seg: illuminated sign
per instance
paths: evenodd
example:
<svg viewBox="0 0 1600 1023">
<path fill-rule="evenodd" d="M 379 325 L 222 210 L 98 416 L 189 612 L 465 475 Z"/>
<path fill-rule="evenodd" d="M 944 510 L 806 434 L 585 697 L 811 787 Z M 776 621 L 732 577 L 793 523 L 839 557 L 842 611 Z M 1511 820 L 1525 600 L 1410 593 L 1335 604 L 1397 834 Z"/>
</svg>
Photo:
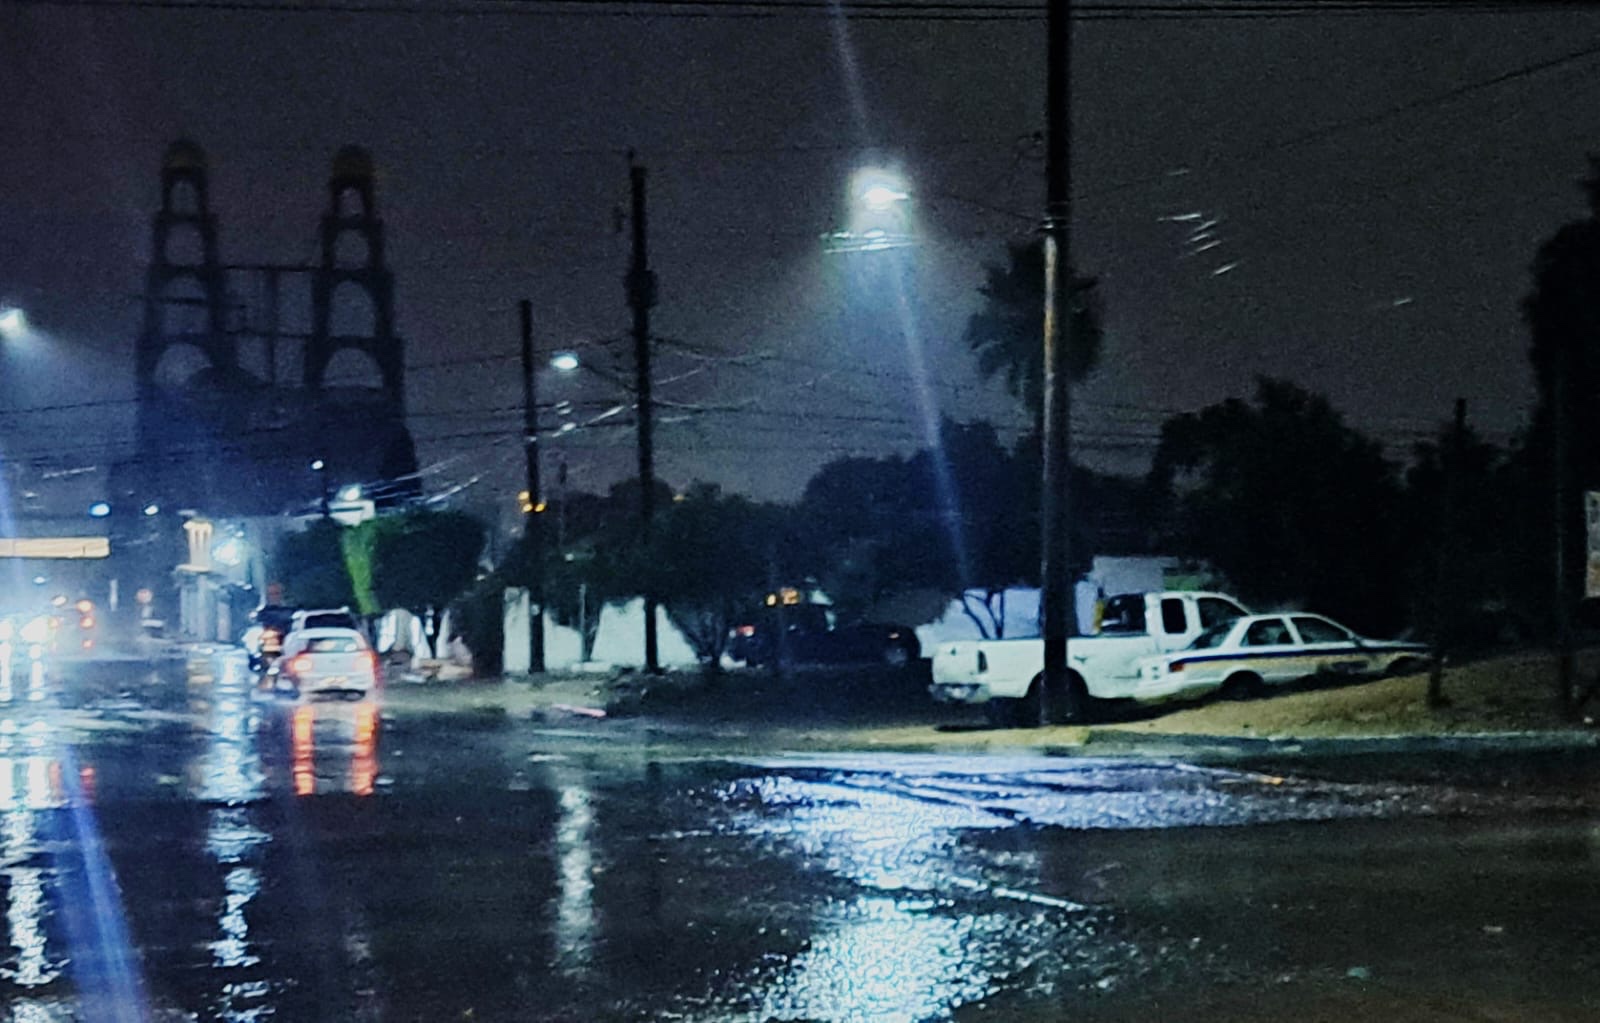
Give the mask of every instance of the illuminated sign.
<svg viewBox="0 0 1600 1023">
<path fill-rule="evenodd" d="M 96 559 L 107 558 L 110 553 L 109 539 L 105 537 L 38 537 L 34 538 L 0 538 L 0 558 L 47 559 Z"/>
</svg>

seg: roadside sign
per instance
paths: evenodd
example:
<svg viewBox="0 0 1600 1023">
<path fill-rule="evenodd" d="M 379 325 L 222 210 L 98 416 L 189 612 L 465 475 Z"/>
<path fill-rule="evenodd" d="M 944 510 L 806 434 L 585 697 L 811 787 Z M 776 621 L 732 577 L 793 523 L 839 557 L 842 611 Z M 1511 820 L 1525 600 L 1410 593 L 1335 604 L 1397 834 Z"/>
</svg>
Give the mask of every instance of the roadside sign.
<svg viewBox="0 0 1600 1023">
<path fill-rule="evenodd" d="M 375 516 L 375 502 L 369 499 L 361 499 L 352 501 L 332 502 L 328 505 L 330 517 L 344 525 L 355 526 Z"/>
<path fill-rule="evenodd" d="M 1590 598 L 1600 597 L 1600 492 L 1588 491 L 1585 495 L 1585 511 L 1587 546 L 1587 557 L 1585 581 L 1585 597 Z"/>
</svg>

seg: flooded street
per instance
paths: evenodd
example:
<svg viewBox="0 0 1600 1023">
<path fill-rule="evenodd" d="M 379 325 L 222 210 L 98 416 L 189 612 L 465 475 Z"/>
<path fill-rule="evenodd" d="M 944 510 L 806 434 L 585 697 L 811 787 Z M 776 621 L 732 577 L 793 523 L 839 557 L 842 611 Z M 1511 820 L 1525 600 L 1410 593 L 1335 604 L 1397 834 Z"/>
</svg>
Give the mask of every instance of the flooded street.
<svg viewBox="0 0 1600 1023">
<path fill-rule="evenodd" d="M 1382 761 L 1304 769 L 1077 757 L 745 754 L 635 743 L 630 732 L 469 716 L 391 716 L 376 702 L 282 705 L 255 701 L 240 663 L 225 660 L 163 677 L 130 667 L 108 685 L 0 679 L 0 996 L 12 1020 L 691 1020 L 1416 1019 L 1595 1019 L 1600 958 L 1600 840 L 1592 805 L 1594 765 L 1582 762 L 1385 766 Z"/>
</svg>

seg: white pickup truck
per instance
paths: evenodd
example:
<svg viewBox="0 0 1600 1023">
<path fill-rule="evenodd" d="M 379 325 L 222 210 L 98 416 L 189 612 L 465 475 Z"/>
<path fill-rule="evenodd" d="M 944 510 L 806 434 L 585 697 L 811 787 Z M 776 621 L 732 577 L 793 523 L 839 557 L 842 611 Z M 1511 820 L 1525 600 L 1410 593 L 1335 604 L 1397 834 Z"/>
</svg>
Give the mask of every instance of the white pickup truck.
<svg viewBox="0 0 1600 1023">
<path fill-rule="evenodd" d="M 1117 595 L 1106 601 L 1098 634 L 1068 640 L 1068 692 L 1046 693 L 1043 677 L 1043 642 L 1041 638 L 949 641 L 938 644 L 933 650 L 931 695 L 940 702 L 982 705 L 992 724 L 1036 726 L 1042 723 L 1085 721 L 1095 699 L 1159 700 L 1175 695 L 1170 688 L 1141 692 L 1139 662 L 1142 657 L 1183 649 L 1207 627 L 1248 614 L 1243 605 L 1229 595 L 1201 592 L 1153 592 Z"/>
</svg>

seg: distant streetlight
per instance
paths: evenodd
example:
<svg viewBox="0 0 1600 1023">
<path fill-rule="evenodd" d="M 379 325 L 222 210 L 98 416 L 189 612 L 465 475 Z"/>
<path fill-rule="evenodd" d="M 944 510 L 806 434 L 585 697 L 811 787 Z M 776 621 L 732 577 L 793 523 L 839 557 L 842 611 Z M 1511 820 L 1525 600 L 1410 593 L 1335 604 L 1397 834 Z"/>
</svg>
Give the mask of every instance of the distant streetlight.
<svg viewBox="0 0 1600 1023">
<path fill-rule="evenodd" d="M 580 368 L 581 362 L 576 353 L 571 351 L 561 351 L 553 354 L 549 364 L 555 370 L 563 372 L 570 372 Z"/>
<path fill-rule="evenodd" d="M 106 501 L 99 501 L 92 504 L 89 508 L 89 513 L 91 517 L 102 518 L 109 516 L 111 512 L 111 506 Z"/>
<path fill-rule="evenodd" d="M 329 483 L 326 472 L 326 464 L 323 459 L 317 458 L 311 462 L 310 467 L 317 474 L 320 492 L 320 512 L 324 518 L 331 518 L 330 495 Z"/>
<path fill-rule="evenodd" d="M 239 565 L 243 559 L 243 546 L 237 538 L 231 537 L 218 544 L 212 551 L 212 557 L 218 563 L 228 567 L 233 567 Z"/>
<path fill-rule="evenodd" d="M 350 484 L 341 488 L 338 493 L 338 499 L 343 502 L 353 502 L 359 500 L 362 495 L 362 489 L 360 485 L 354 484 Z"/>
<path fill-rule="evenodd" d="M 148 517 L 152 517 L 160 513 L 159 504 L 151 503 L 143 507 L 143 514 Z"/>
<path fill-rule="evenodd" d="M 909 217 L 910 190 L 903 176 L 892 170 L 876 167 L 859 170 L 852 176 L 848 191 L 848 206 L 845 212 L 845 225 L 822 236 L 825 251 L 831 253 L 870 252 L 906 247 L 914 243 Z"/>
<path fill-rule="evenodd" d="M 28 329 L 27 318 L 23 310 L 15 306 L 0 307 L 0 336 L 8 340 L 21 337 Z"/>
<path fill-rule="evenodd" d="M 888 184 L 878 183 L 867 187 L 860 195 L 860 199 L 868 209 L 882 211 L 892 208 L 895 203 L 908 200 L 909 194 Z"/>
</svg>

